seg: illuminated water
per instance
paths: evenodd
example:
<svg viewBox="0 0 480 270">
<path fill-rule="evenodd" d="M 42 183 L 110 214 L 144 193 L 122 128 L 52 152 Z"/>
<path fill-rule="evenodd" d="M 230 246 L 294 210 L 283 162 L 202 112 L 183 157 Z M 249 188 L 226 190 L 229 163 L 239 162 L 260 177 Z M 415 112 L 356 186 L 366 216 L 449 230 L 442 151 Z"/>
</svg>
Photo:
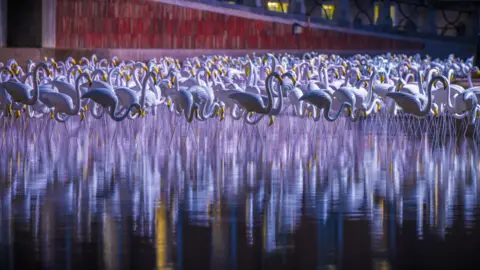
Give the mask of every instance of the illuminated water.
<svg viewBox="0 0 480 270">
<path fill-rule="evenodd" d="M 394 137 L 368 134 L 336 123 L 323 130 L 322 123 L 278 119 L 274 126 L 243 127 L 241 123 L 193 123 L 191 128 L 181 124 L 175 130 L 168 121 L 138 120 L 118 124 L 93 122 L 78 130 L 75 122 L 66 126 L 49 121 L 7 123 L 3 122 L 0 150 L 0 269 L 300 269 L 468 269 L 467 264 L 479 269 L 480 239 L 478 181 L 479 161 L 476 146 L 468 141 L 437 143 L 427 138 Z"/>
</svg>

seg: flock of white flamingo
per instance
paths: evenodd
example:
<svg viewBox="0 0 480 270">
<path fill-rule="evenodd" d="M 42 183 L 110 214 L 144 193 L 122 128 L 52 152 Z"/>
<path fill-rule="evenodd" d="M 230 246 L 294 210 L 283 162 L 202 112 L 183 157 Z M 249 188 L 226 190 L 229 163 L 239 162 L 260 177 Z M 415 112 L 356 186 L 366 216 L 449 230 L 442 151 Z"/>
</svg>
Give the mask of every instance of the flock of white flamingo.
<svg viewBox="0 0 480 270">
<path fill-rule="evenodd" d="M 0 65 L 0 118 L 20 119 L 24 110 L 27 117 L 38 119 L 54 119 L 60 122 L 66 122 L 73 117 L 101 119 L 106 115 L 115 121 L 161 115 L 167 112 L 183 117 L 189 122 L 217 118 L 224 120 L 226 115 L 252 125 L 259 123 L 264 116 L 269 116 L 268 126 L 274 124 L 274 117 L 281 115 L 319 120 L 323 118 L 330 122 L 343 118 L 354 121 L 376 115 L 390 116 L 407 115 L 421 119 L 429 116 L 448 115 L 458 119 L 467 119 L 469 124 L 474 124 L 480 114 L 478 101 L 480 93 L 480 87 L 475 87 L 472 82 L 472 73 L 479 73 L 479 69 L 473 65 L 473 57 L 465 60 L 451 55 L 444 60 L 428 57 L 387 54 L 375 56 L 357 54 L 351 57 L 313 53 L 305 54 L 301 57 L 285 54 L 275 55 L 269 53 L 261 56 L 251 55 L 236 57 L 220 55 L 188 58 L 181 62 L 177 59 L 165 57 L 144 62 L 130 60 L 122 61 L 117 57 L 110 59 L 99 59 L 95 54 L 89 59 L 84 57 L 77 61 L 71 57 L 62 62 L 46 58 L 37 64 L 30 60 L 22 67 L 14 58 Z M 468 78 L 468 89 L 455 83 L 456 78 Z"/>
</svg>

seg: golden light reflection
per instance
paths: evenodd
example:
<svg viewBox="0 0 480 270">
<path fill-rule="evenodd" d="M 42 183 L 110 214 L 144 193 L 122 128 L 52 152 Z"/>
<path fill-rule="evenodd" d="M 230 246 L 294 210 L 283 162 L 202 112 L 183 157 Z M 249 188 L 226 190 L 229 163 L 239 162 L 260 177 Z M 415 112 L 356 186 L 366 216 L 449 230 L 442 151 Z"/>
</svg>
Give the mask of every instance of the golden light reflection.
<svg viewBox="0 0 480 270">
<path fill-rule="evenodd" d="M 156 237 L 156 247 L 157 269 L 160 270 L 164 270 L 171 269 L 167 265 L 167 241 L 166 237 L 167 233 L 167 217 L 166 208 L 161 201 L 155 211 Z"/>
</svg>

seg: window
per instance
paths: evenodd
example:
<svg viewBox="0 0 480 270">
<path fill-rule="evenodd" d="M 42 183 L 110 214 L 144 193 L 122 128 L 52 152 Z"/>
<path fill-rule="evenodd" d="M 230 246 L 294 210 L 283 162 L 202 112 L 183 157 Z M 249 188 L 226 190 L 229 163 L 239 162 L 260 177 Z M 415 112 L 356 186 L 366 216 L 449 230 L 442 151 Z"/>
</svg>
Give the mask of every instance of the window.
<svg viewBox="0 0 480 270">
<path fill-rule="evenodd" d="M 271 11 L 280 12 L 284 12 L 284 13 L 288 12 L 288 3 L 274 2 L 267 2 L 267 9 Z"/>
<path fill-rule="evenodd" d="M 392 19 L 393 25 L 394 26 L 396 26 L 397 22 L 396 19 L 396 7 L 395 5 L 391 5 L 390 8 L 390 15 Z M 379 13 L 380 7 L 379 3 L 375 3 L 374 8 L 374 22 L 377 23 L 379 17 Z"/>
<path fill-rule="evenodd" d="M 335 6 L 332 4 L 323 4 L 322 7 L 322 18 L 325 19 L 331 20 L 333 19 L 333 15 L 335 10 Z"/>
</svg>

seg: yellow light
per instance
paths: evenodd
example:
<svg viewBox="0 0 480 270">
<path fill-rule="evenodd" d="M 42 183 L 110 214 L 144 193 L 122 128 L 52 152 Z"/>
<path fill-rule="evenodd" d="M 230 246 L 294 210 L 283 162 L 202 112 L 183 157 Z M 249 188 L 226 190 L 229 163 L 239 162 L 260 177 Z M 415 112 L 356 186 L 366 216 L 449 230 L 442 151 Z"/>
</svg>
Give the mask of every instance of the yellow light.
<svg viewBox="0 0 480 270">
<path fill-rule="evenodd" d="M 323 4 L 322 7 L 323 7 L 322 14 L 322 18 L 325 19 L 331 20 L 333 19 L 333 15 L 335 10 L 335 6 L 331 4 Z"/>
<path fill-rule="evenodd" d="M 288 3 L 272 2 L 267 2 L 267 9 L 270 11 L 280 12 L 287 13 L 288 11 Z"/>
<path fill-rule="evenodd" d="M 390 17 L 392 18 L 393 26 L 396 26 L 396 9 L 395 5 L 391 5 L 390 8 Z M 378 3 L 375 3 L 374 10 L 374 20 L 375 24 L 377 24 L 379 16 L 379 13 L 380 7 Z"/>
</svg>

